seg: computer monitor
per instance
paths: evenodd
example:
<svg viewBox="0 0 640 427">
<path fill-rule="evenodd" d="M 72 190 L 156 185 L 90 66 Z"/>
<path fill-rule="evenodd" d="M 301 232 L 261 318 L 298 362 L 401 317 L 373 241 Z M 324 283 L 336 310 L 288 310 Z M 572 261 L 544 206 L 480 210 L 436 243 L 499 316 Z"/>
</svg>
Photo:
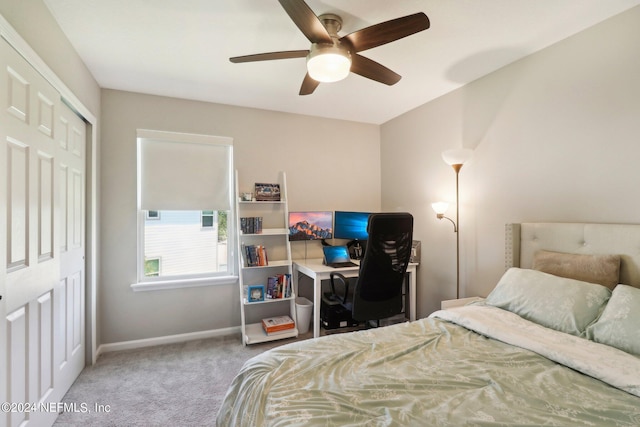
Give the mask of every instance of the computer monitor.
<svg viewBox="0 0 640 427">
<path fill-rule="evenodd" d="M 331 211 L 299 211 L 295 212 L 289 212 L 288 223 L 290 241 L 307 240 L 319 240 L 332 238 L 333 230 L 333 216 Z"/>
<path fill-rule="evenodd" d="M 367 240 L 368 236 L 367 228 L 370 212 L 359 212 L 339 211 L 335 211 L 334 216 L 334 238 L 353 240 Z"/>
</svg>

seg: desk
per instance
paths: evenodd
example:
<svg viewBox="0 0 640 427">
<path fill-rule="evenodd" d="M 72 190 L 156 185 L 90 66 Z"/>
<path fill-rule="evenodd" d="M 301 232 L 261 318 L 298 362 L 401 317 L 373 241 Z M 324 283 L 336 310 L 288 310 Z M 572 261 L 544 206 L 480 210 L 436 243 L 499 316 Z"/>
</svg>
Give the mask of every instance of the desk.
<svg viewBox="0 0 640 427">
<path fill-rule="evenodd" d="M 322 280 L 329 280 L 331 272 L 338 272 L 347 277 L 357 277 L 359 272 L 359 266 L 355 266 L 340 268 L 334 268 L 323 264 L 321 258 L 316 259 L 294 260 L 293 265 L 295 293 L 298 297 L 298 274 L 301 273 L 313 279 L 313 286 L 314 290 L 313 301 L 313 328 L 314 338 L 319 337 L 320 333 L 320 319 L 321 287 Z M 417 263 L 410 263 L 407 269 L 409 277 L 409 313 L 411 322 L 416 319 L 416 283 Z M 360 261 L 353 261 L 357 263 Z"/>
</svg>

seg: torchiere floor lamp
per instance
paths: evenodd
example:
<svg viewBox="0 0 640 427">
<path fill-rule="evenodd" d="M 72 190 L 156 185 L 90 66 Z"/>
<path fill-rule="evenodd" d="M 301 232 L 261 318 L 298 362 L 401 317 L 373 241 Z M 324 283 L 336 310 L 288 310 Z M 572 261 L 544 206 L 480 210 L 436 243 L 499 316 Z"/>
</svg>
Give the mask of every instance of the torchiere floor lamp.
<svg viewBox="0 0 640 427">
<path fill-rule="evenodd" d="M 456 236 L 456 294 L 456 299 L 460 299 L 460 267 L 459 244 L 459 173 L 464 163 L 468 161 L 472 156 L 474 150 L 468 149 L 451 149 L 442 153 L 443 161 L 453 167 L 456 174 L 456 219 L 455 221 L 449 218 L 444 215 L 448 207 L 448 203 L 444 202 L 437 202 L 432 204 L 432 207 L 436 213 L 439 220 L 444 218 L 452 222 Z"/>
</svg>

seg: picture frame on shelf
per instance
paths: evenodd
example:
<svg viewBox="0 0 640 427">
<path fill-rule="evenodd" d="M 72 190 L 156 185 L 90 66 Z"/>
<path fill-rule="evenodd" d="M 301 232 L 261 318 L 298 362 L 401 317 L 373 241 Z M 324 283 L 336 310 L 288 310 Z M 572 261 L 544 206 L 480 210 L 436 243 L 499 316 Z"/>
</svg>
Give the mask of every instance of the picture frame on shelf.
<svg viewBox="0 0 640 427">
<path fill-rule="evenodd" d="M 247 296 L 247 301 L 250 302 L 260 302 L 265 300 L 265 289 L 263 285 L 250 285 L 249 287 L 248 285 Z"/>
<path fill-rule="evenodd" d="M 256 201 L 281 201 L 280 185 L 271 183 L 255 183 L 255 189 L 254 193 Z"/>
</svg>

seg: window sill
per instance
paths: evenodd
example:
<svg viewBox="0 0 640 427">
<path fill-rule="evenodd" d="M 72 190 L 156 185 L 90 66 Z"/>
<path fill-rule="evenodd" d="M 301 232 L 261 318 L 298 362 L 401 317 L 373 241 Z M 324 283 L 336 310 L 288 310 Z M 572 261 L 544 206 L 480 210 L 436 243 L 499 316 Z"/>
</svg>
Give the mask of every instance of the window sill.
<svg viewBox="0 0 640 427">
<path fill-rule="evenodd" d="M 133 292 L 164 290 L 186 288 L 193 287 L 200 287 L 233 284 L 237 282 L 239 276 L 226 276 L 222 277 L 212 277 L 192 279 L 180 279 L 160 281 L 139 282 L 130 285 Z"/>
</svg>

